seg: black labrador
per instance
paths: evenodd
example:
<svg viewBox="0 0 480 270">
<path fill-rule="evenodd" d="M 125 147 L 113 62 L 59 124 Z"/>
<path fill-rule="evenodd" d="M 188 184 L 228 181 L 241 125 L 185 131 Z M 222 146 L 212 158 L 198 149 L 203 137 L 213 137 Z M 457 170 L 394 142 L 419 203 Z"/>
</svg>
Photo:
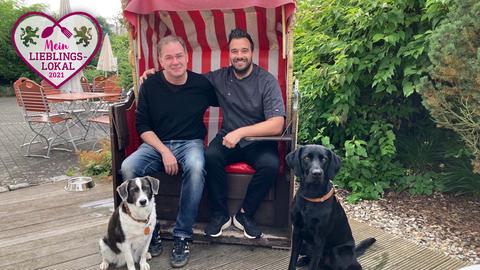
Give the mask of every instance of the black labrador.
<svg viewBox="0 0 480 270">
<path fill-rule="evenodd" d="M 334 194 L 333 186 L 331 181 L 341 167 L 341 162 L 338 156 L 330 150 L 320 145 L 305 145 L 290 153 L 286 157 L 286 164 L 294 170 L 295 175 L 299 178 L 299 188 L 295 196 L 291 216 L 293 228 L 291 256 L 288 270 L 294 270 L 301 265 L 309 264 L 309 270 L 325 269 L 340 270 L 352 270 L 363 269 L 356 258 L 376 241 L 373 237 L 364 240 L 356 247 L 346 215 L 341 205 Z M 299 255 L 306 255 L 299 260 Z"/>
</svg>

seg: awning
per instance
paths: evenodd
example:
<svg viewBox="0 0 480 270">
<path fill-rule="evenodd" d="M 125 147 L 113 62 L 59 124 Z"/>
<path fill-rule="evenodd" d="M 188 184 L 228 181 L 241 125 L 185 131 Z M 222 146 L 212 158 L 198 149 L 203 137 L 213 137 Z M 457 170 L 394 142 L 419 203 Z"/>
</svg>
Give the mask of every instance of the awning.
<svg viewBox="0 0 480 270">
<path fill-rule="evenodd" d="M 153 14 L 159 11 L 171 11 L 175 12 L 186 11 L 221 10 L 236 10 L 254 7 L 269 9 L 273 9 L 284 6 L 285 11 L 285 16 L 287 20 L 293 13 L 295 9 L 295 0 L 245 0 L 241 1 L 235 0 L 234 1 L 230 0 L 178 0 L 174 1 L 170 0 L 130 0 L 124 11 L 124 14 L 130 24 L 136 29 L 137 23 L 137 15 L 142 15 Z"/>
<path fill-rule="evenodd" d="M 232 29 L 239 28 L 246 30 L 251 36 L 254 44 L 253 61 L 278 79 L 284 100 L 286 100 L 287 74 L 290 59 L 287 58 L 288 47 L 287 38 L 292 16 L 295 10 L 295 1 L 291 0 L 198 0 L 130 0 L 123 13 L 131 25 L 135 63 L 136 75 L 140 75 L 147 69 L 151 68 L 160 69 L 158 41 L 163 37 L 172 34 L 178 36 L 185 40 L 189 60 L 187 68 L 195 72 L 204 73 L 229 65 L 228 36 Z M 221 117 L 220 109 L 211 107 L 204 118 L 208 119 L 208 142 L 215 136 L 219 128 L 217 119 Z"/>
</svg>

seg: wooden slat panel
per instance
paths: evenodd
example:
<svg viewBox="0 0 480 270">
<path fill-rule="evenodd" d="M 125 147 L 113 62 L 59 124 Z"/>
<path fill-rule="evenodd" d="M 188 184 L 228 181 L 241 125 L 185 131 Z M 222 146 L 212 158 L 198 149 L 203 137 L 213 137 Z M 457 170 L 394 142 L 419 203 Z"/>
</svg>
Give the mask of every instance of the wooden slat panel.
<svg viewBox="0 0 480 270">
<path fill-rule="evenodd" d="M 468 263 L 461 261 L 453 260 L 450 260 L 446 261 L 436 267 L 431 269 L 432 270 L 440 270 L 449 269 L 456 270 L 469 265 Z"/>
<path fill-rule="evenodd" d="M 29 216 L 28 223 L 25 222 L 24 216 L 20 215 L 8 215 L 1 218 L 2 222 L 0 225 L 0 231 L 11 230 L 17 228 L 23 228 L 29 226 L 35 226 L 43 224 L 41 223 L 53 222 L 63 220 L 74 217 L 82 217 L 94 215 L 99 215 L 110 216 L 111 212 L 109 208 L 99 209 L 95 209 L 87 207 L 79 207 L 78 203 L 72 202 L 72 204 L 65 205 L 64 207 L 55 207 L 37 210 L 30 213 Z M 111 202 L 111 206 L 113 207 L 113 202 Z"/>
<path fill-rule="evenodd" d="M 258 267 L 262 270 L 264 265 L 272 263 L 277 260 L 281 257 L 287 257 L 288 252 L 278 250 L 274 250 L 265 248 L 260 248 L 249 252 L 244 256 L 235 261 L 231 261 L 225 264 L 220 267 L 215 267 L 215 269 L 222 270 L 234 270 L 253 269 Z"/>
<path fill-rule="evenodd" d="M 83 237 L 76 238 L 69 241 L 64 241 L 47 246 L 45 246 L 41 249 L 29 250 L 21 252 L 17 252 L 9 255 L 8 260 L 0 260 L 0 270 L 8 266 L 12 266 L 19 265 L 25 262 L 25 258 L 28 258 L 30 260 L 40 260 L 44 257 L 56 257 L 50 255 L 53 253 L 60 253 L 67 250 L 79 248 L 79 245 L 97 243 L 100 238 L 96 235 L 83 235 Z M 107 226 L 102 226 L 105 231 Z M 93 248 L 90 252 L 94 252 Z M 82 236 L 82 234 L 78 235 Z"/>
<path fill-rule="evenodd" d="M 73 241 L 74 243 L 83 239 L 85 235 L 97 235 L 99 239 L 102 236 L 106 233 L 106 224 L 103 225 L 90 227 L 82 230 L 82 234 L 73 233 L 61 234 L 52 236 L 45 238 L 38 234 L 39 237 L 28 242 L 28 244 L 10 245 L 0 248 L 0 261 L 9 261 L 11 257 L 8 255 L 12 254 L 30 251 L 35 251 L 42 249 L 50 249 L 50 247 L 56 244 L 63 244 L 63 242 Z"/>
<path fill-rule="evenodd" d="M 100 264 L 102 260 L 101 256 L 98 252 L 94 252 L 96 253 L 86 255 L 72 260 L 53 265 L 50 265 L 44 268 L 39 268 L 42 270 L 50 269 L 53 270 L 65 269 L 72 270 L 87 269 L 98 270 Z M 116 268 L 119 269 L 124 269 L 122 268 Z"/>
<path fill-rule="evenodd" d="M 403 262 L 396 265 L 391 268 L 397 270 L 429 270 L 433 269 L 437 266 L 448 260 L 448 258 L 442 254 L 425 248 L 420 250 L 414 255 L 407 260 L 404 260 Z M 442 270 L 455 270 L 457 268 L 451 269 L 446 268 Z"/>
<path fill-rule="evenodd" d="M 24 229 L 13 232 L 9 235 L 0 241 L 0 248 L 12 245 L 28 244 L 30 241 L 41 238 L 50 238 L 48 237 L 69 233 L 77 233 L 82 230 L 90 228 L 96 226 L 103 225 L 108 223 L 108 219 L 104 218 L 88 218 L 80 221 L 78 220 L 70 220 L 69 223 L 59 223 L 52 227 L 45 228 L 41 228 L 37 230 L 37 225 L 34 229 L 28 230 L 24 230 Z"/>
<path fill-rule="evenodd" d="M 61 252 L 51 254 L 48 250 L 44 250 L 44 253 L 41 253 L 43 257 L 33 258 L 29 258 L 21 262 L 14 265 L 7 266 L 1 269 L 7 270 L 30 269 L 36 269 L 46 267 L 50 265 L 57 264 L 63 262 L 69 261 L 79 256 L 83 256 L 88 254 L 92 254 L 92 250 L 98 250 L 98 243 L 87 242 L 79 242 L 75 248 L 66 249 Z"/>
<path fill-rule="evenodd" d="M 53 188 L 54 184 L 43 184 L 40 186 L 33 186 L 25 189 L 21 189 L 8 192 L 1 194 L 0 199 L 0 210 L 4 204 L 15 203 L 19 202 L 39 200 L 60 194 L 66 192 L 60 187 L 54 187 Z"/>
<path fill-rule="evenodd" d="M 85 199 L 90 197 L 95 196 L 94 198 L 101 199 L 106 198 L 106 196 L 110 196 L 112 194 L 95 188 L 88 191 L 76 193 L 71 193 L 64 191 L 60 193 L 56 193 L 55 196 L 46 197 L 37 203 L 31 203 L 34 201 L 21 201 L 3 202 L 1 208 L 1 213 L 3 213 L 7 212 L 11 214 L 15 213 L 16 214 L 26 213 L 48 208 L 55 207 L 64 207 L 64 205 L 72 205 L 70 204 L 85 202 Z M 61 185 L 60 189 L 64 189 Z M 0 213 L 0 218 L 2 216 Z"/>
<path fill-rule="evenodd" d="M 98 249 L 98 241 L 106 232 L 108 218 L 110 214 L 108 207 L 97 208 L 93 207 L 102 203 L 101 199 L 110 197 L 112 193 L 110 183 L 99 183 L 92 191 L 80 193 L 68 193 L 63 190 L 64 183 L 54 183 L 0 194 L 0 238 L 0 269 L 97 269 L 101 260 Z M 420 270 L 455 270 L 468 264 L 445 256 L 441 253 L 418 246 L 399 237 L 389 234 L 356 221 L 350 221 L 356 242 L 367 237 L 375 237 L 378 241 L 359 259 L 365 269 Z M 186 269 L 255 269 L 274 270 L 287 268 L 290 254 L 290 250 L 278 250 L 235 245 L 215 244 L 210 245 L 198 244 L 191 245 L 191 259 Z M 150 261 L 151 269 L 172 269 L 168 259 L 172 248 L 172 241 L 164 241 L 164 253 Z M 233 228 L 225 233 L 242 237 L 240 231 Z M 10 212 L 3 211 L 6 206 Z M 42 223 L 42 216 L 46 219 Z M 256 240 L 244 240 L 252 242 Z M 7 223 L 16 224 L 12 226 Z"/>
<path fill-rule="evenodd" d="M 277 259 L 275 262 L 265 265 L 261 267 L 255 267 L 250 269 L 254 270 L 271 270 L 288 269 L 288 268 L 290 257 L 289 253 L 284 256 L 282 256 L 278 258 Z M 307 269 L 307 267 L 302 267 L 304 268 L 296 268 L 299 269 Z"/>
</svg>

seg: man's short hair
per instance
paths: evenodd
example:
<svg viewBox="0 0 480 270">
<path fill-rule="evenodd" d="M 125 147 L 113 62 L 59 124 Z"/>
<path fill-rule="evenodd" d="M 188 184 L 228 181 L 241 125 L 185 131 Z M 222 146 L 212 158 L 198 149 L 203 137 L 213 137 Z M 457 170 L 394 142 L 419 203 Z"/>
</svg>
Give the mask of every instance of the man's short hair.
<svg viewBox="0 0 480 270">
<path fill-rule="evenodd" d="M 246 38 L 250 43 L 252 52 L 254 49 L 254 45 L 253 41 L 251 37 L 246 31 L 242 29 L 236 28 L 231 31 L 228 38 L 228 47 L 233 39 L 237 39 Z"/>
<path fill-rule="evenodd" d="M 169 43 L 176 42 L 178 42 L 183 48 L 185 52 L 187 52 L 186 45 L 184 41 L 181 37 L 173 35 L 169 35 L 162 38 L 161 39 L 158 45 L 158 51 L 161 56 L 161 51 L 164 46 Z"/>
</svg>

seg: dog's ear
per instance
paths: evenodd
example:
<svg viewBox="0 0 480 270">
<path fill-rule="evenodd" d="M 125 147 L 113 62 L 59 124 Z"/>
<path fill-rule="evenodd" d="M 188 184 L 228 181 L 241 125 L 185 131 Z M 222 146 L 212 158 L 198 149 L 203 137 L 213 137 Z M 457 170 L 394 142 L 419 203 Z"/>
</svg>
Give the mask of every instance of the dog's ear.
<svg viewBox="0 0 480 270">
<path fill-rule="evenodd" d="M 301 177 L 302 175 L 301 161 L 300 158 L 303 146 L 301 146 L 299 145 L 297 149 L 295 151 L 291 152 L 285 157 L 286 163 L 289 168 L 293 169 L 294 173 L 297 177 Z"/>
<path fill-rule="evenodd" d="M 159 186 L 159 180 L 153 177 L 149 176 L 145 177 L 150 181 L 152 189 L 154 195 L 157 195 L 158 194 Z"/>
<path fill-rule="evenodd" d="M 121 185 L 116 188 L 118 189 L 116 189 L 122 200 L 122 201 L 126 201 L 128 197 L 128 188 L 129 180 L 125 180 Z"/>
<path fill-rule="evenodd" d="M 326 180 L 332 180 L 335 176 L 339 170 L 341 166 L 341 161 L 339 157 L 332 151 L 329 149 L 327 149 L 327 150 L 329 157 L 329 162 L 326 174 Z"/>
</svg>

